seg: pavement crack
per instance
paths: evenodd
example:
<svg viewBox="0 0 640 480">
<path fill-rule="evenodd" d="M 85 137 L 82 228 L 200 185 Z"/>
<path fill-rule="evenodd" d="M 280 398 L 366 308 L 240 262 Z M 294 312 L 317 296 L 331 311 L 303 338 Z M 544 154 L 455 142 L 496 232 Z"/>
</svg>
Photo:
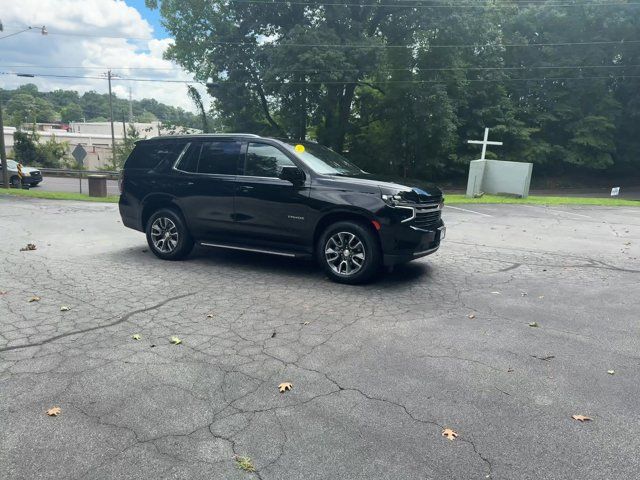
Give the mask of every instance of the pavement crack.
<svg viewBox="0 0 640 480">
<path fill-rule="evenodd" d="M 0 352 L 3 352 L 32 347 L 36 347 L 67 337 L 79 334 L 87 333 L 93 331 L 118 325 L 126 321 L 133 316 L 142 313 L 157 309 L 173 301 L 193 295 L 195 293 L 189 293 L 168 298 L 154 305 L 132 311 L 122 316 L 116 320 L 110 323 L 68 332 L 49 338 L 39 342 L 12 346 L 0 348 Z"/>
</svg>

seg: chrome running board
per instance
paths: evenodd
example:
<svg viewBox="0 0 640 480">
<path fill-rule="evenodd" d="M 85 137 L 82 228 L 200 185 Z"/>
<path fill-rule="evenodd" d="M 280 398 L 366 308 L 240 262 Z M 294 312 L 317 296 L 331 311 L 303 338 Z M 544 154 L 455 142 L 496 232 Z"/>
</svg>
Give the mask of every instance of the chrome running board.
<svg viewBox="0 0 640 480">
<path fill-rule="evenodd" d="M 244 251 L 267 254 L 280 256 L 294 258 L 301 255 L 297 255 L 293 253 L 289 253 L 285 252 L 269 250 L 231 245 L 211 243 L 205 242 L 201 242 L 201 246 L 213 247 Z"/>
</svg>

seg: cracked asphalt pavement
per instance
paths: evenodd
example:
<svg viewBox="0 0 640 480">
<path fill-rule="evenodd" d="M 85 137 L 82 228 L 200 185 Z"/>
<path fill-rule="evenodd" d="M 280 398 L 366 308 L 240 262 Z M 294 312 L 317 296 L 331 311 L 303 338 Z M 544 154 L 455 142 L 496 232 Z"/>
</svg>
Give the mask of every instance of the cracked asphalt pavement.
<svg viewBox="0 0 640 480">
<path fill-rule="evenodd" d="M 444 214 L 449 234 L 438 254 L 396 269 L 372 285 L 353 287 L 331 283 L 314 264 L 246 253 L 199 249 L 185 262 L 163 262 L 148 252 L 144 236 L 121 226 L 116 205 L 5 198 L 0 198 L 0 426 L 0 465 L 5 479 L 537 479 L 639 478 L 640 423 L 639 388 L 640 209 L 628 208 L 482 205 L 448 207 Z M 257 471 L 250 474 L 237 468 L 234 455 L 250 457 Z M 441 436 L 444 427 L 460 434 L 453 442 Z M 294 390 L 279 394 L 278 383 L 292 381 Z M 571 419 L 572 414 L 588 415 L 594 421 L 582 423 Z M 58 418 L 45 415 L 53 405 L 62 408 Z M 38 250 L 19 252 L 26 243 L 35 243 Z M 172 335 L 182 339 L 180 346 L 169 343 Z"/>
</svg>

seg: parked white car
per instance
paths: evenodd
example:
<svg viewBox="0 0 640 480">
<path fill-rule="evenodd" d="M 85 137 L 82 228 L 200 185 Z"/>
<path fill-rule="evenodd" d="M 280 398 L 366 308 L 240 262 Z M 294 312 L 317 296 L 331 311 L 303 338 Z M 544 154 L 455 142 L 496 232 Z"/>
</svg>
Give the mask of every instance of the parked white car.
<svg viewBox="0 0 640 480">
<path fill-rule="evenodd" d="M 22 165 L 22 183 L 27 184 L 31 186 L 35 186 L 42 182 L 43 179 L 41 171 L 35 168 L 29 167 Z M 7 159 L 7 164 L 10 182 L 13 187 L 19 187 L 20 185 L 18 171 L 18 162 L 11 159 Z"/>
</svg>

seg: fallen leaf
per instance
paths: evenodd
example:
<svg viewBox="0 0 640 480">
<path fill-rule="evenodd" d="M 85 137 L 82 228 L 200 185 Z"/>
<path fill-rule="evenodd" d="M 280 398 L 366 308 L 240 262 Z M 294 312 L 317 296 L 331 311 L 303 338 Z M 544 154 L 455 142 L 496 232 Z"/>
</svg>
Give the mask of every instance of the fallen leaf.
<svg viewBox="0 0 640 480">
<path fill-rule="evenodd" d="M 140 340 L 141 336 L 138 334 L 134 334 L 132 337 L 132 339 L 136 340 Z"/>
<path fill-rule="evenodd" d="M 475 314 L 469 314 L 468 317 L 470 319 L 474 319 L 476 317 Z"/>
<path fill-rule="evenodd" d="M 513 373 L 514 371 L 514 369 L 510 367 L 509 367 L 507 371 L 507 373 Z"/>
<path fill-rule="evenodd" d="M 46 411 L 46 414 L 49 416 L 58 416 L 61 412 L 61 408 L 59 407 L 53 407 Z"/>
<path fill-rule="evenodd" d="M 30 303 L 35 302 L 36 302 L 40 301 L 40 297 L 36 296 L 34 296 L 30 298 L 28 302 Z"/>
<path fill-rule="evenodd" d="M 206 314 L 208 315 L 205 317 L 209 319 L 214 318 L 214 314 L 212 313 L 208 313 L 210 314 Z"/>
<path fill-rule="evenodd" d="M 613 370 L 609 370 L 606 372 L 610 375 L 614 375 L 615 373 L 615 371 Z"/>
<path fill-rule="evenodd" d="M 70 311 L 71 308 L 70 307 L 65 305 L 60 307 L 60 311 Z"/>
<path fill-rule="evenodd" d="M 531 322 L 529 323 L 528 324 L 529 327 L 537 328 L 539 326 L 537 322 Z"/>
<path fill-rule="evenodd" d="M 20 251 L 32 251 L 37 249 L 36 245 L 32 243 L 30 243 L 20 249 Z"/>
<path fill-rule="evenodd" d="M 459 436 L 458 435 L 456 432 L 449 428 L 443 429 L 442 436 L 447 438 L 452 441 Z"/>
<path fill-rule="evenodd" d="M 274 331 L 271 336 L 271 338 L 275 338 L 276 336 L 276 331 Z"/>
<path fill-rule="evenodd" d="M 280 384 L 279 384 L 278 388 L 279 388 L 280 393 L 284 393 L 284 392 L 292 389 L 293 388 L 293 384 L 289 382 L 284 382 Z"/>
<path fill-rule="evenodd" d="M 582 415 L 572 415 L 572 418 L 581 422 L 590 421 L 592 421 L 592 418 Z"/>
<path fill-rule="evenodd" d="M 178 339 L 180 338 L 173 336 L 175 337 L 171 337 L 170 342 L 171 343 L 175 345 L 178 345 L 182 343 L 181 339 Z"/>
</svg>

